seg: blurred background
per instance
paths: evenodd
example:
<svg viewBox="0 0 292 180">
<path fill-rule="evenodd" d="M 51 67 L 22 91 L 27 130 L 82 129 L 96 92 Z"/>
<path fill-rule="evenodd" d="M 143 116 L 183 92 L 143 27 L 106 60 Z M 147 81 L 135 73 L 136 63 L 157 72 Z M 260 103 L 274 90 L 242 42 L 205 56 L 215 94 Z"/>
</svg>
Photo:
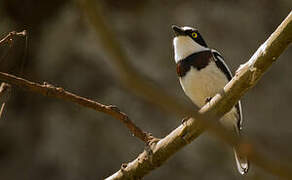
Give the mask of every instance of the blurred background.
<svg viewBox="0 0 292 180">
<path fill-rule="evenodd" d="M 155 106 L 142 100 L 133 94 L 121 84 L 118 72 L 85 13 L 77 1 L 63 0 L 40 1 L 34 0 L 19 1 L 15 0 L 1 0 L 0 5 L 0 37 L 14 30 L 19 31 L 26 29 L 29 33 L 27 47 L 24 38 L 17 38 L 10 49 L 8 45 L 0 47 L 1 64 L 0 71 L 19 75 L 33 81 L 40 82 L 44 81 L 105 104 L 114 104 L 127 114 L 138 126 L 158 137 L 163 137 L 180 124 L 182 118 L 164 113 Z M 143 150 L 144 144 L 130 134 L 123 124 L 110 116 L 81 107 L 74 104 L 13 88 L 11 96 L 0 122 L 0 179 L 7 180 L 39 180 L 91 180 L 105 178 L 118 170 L 122 163 L 131 161 Z M 182 101 L 189 101 L 184 94 L 177 79 L 172 46 L 172 24 L 193 26 L 198 28 L 209 46 L 215 48 L 222 53 L 233 72 L 243 63 L 248 60 L 255 51 L 268 37 L 291 11 L 292 4 L 291 0 L 269 0 L 249 1 L 223 0 L 181 1 L 177 0 L 143 1 L 125 0 L 121 1 L 111 0 L 101 0 L 96 2 L 106 23 L 126 53 L 131 64 L 140 72 L 174 96 L 178 96 Z M 292 70 L 292 50 L 288 48 L 254 88 L 242 98 L 244 121 L 244 134 L 258 142 L 264 154 L 285 164 L 292 163 L 292 121 L 291 116 Z M 244 178 L 238 174 L 231 149 L 206 132 L 192 143 L 177 153 L 162 166 L 148 175 L 144 179 L 152 180 L 165 179 L 200 179 L 205 180 L 216 179 L 278 179 L 253 165 L 248 175 Z M 21 64 L 25 65 L 21 74 Z"/>
</svg>

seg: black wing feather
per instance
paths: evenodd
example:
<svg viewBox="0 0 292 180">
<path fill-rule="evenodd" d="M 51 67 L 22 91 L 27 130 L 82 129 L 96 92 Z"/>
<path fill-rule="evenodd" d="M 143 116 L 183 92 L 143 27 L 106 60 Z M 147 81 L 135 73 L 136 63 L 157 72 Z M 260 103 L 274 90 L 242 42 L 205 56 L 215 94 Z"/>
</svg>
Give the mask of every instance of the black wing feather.
<svg viewBox="0 0 292 180">
<path fill-rule="evenodd" d="M 217 67 L 225 74 L 229 82 L 231 80 L 233 76 L 231 72 L 228 67 L 224 61 L 224 59 L 221 54 L 217 51 L 212 49 L 213 50 L 211 50 L 214 57 L 215 62 Z M 242 127 L 242 122 L 243 118 L 242 117 L 242 113 L 241 102 L 239 101 L 235 106 L 239 115 L 239 120 L 237 124 L 237 125 L 239 129 L 240 131 Z"/>
<path fill-rule="evenodd" d="M 224 59 L 220 53 L 215 50 L 212 50 L 212 53 L 214 57 L 215 62 L 217 66 L 226 76 L 229 82 L 232 78 L 232 74 L 227 65 L 225 64 Z"/>
</svg>

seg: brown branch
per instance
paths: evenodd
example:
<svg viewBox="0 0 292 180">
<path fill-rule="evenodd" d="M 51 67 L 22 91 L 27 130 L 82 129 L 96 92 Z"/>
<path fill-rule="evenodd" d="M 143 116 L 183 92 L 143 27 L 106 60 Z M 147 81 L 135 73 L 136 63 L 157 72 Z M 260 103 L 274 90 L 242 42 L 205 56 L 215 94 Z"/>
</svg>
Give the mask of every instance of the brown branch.
<svg viewBox="0 0 292 180">
<path fill-rule="evenodd" d="M 137 137 L 146 143 L 148 143 L 152 138 L 151 136 L 144 132 L 132 122 L 128 116 L 124 113 L 119 110 L 116 106 L 110 105 L 104 105 L 95 101 L 82 97 L 70 92 L 66 91 L 60 87 L 56 87 L 50 84 L 46 83 L 42 85 L 38 83 L 32 82 L 22 78 L 12 75 L 6 73 L 0 72 L 0 80 L 16 86 L 21 88 L 27 91 L 38 93 L 43 95 L 60 99 L 75 103 L 85 107 L 90 108 L 96 111 L 102 112 L 112 116 L 126 125 L 133 135 Z"/>
<path fill-rule="evenodd" d="M 97 102 L 77 95 L 64 90 L 64 89 L 59 87 L 55 87 L 52 85 L 45 83 L 43 85 L 36 83 L 8 74 L 0 72 L 0 79 L 8 83 L 15 85 L 24 89 L 28 91 L 39 93 L 43 95 L 57 98 L 62 99 L 76 103 L 82 106 L 87 107 L 93 109 L 97 111 L 103 112 L 114 117 L 124 123 L 129 130 L 133 133 L 133 135 L 137 137 L 146 143 L 148 143 L 153 137 L 148 134 L 144 132 L 131 121 L 127 115 L 119 110 L 116 106 L 110 105 L 104 105 Z M 12 44 L 13 40 L 16 36 L 26 36 L 27 34 L 26 30 L 21 31 L 23 32 L 19 32 L 13 31 L 11 32 L 2 39 L 0 41 L 0 45 L 7 43 Z M 8 86 L 9 85 L 5 83 L 1 83 L 1 88 L 0 97 L 1 99 L 1 91 L 4 95 Z M 0 118 L 5 106 L 5 102 L 3 102 L 0 111 Z"/>
</svg>

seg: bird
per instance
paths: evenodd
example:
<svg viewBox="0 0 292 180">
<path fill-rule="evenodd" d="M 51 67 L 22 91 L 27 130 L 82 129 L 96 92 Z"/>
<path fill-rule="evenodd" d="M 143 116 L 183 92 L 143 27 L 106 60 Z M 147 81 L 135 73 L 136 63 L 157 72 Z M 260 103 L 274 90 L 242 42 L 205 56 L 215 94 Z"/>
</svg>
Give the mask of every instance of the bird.
<svg viewBox="0 0 292 180">
<path fill-rule="evenodd" d="M 176 65 L 177 74 L 182 88 L 186 95 L 190 98 L 193 103 L 199 107 L 203 106 L 211 100 L 215 95 L 221 91 L 224 87 L 233 77 L 231 72 L 226 64 L 222 55 L 217 50 L 209 48 L 202 36 L 196 28 L 186 26 L 180 27 L 176 25 L 171 25 L 174 32 L 173 44 L 174 48 L 174 58 Z M 241 102 L 240 101 L 227 113 L 218 121 L 225 127 L 225 128 L 237 136 L 241 136 L 242 122 L 243 121 Z M 234 146 L 233 150 L 237 168 L 239 173 L 243 175 L 247 174 L 249 167 L 249 162 L 247 158 L 240 155 Z"/>
</svg>

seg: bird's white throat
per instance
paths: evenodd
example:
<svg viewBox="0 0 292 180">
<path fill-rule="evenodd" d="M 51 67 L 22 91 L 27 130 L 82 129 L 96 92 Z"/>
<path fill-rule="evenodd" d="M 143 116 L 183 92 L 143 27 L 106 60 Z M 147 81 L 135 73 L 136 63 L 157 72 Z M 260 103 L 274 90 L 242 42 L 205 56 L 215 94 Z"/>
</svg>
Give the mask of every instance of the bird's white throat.
<svg viewBox="0 0 292 180">
<path fill-rule="evenodd" d="M 206 48 L 197 43 L 192 39 L 188 36 L 178 36 L 174 38 L 173 41 L 174 48 L 175 58 L 176 63 L 181 60 L 196 52 L 200 52 L 201 51 L 209 49 L 207 48 Z"/>
</svg>

